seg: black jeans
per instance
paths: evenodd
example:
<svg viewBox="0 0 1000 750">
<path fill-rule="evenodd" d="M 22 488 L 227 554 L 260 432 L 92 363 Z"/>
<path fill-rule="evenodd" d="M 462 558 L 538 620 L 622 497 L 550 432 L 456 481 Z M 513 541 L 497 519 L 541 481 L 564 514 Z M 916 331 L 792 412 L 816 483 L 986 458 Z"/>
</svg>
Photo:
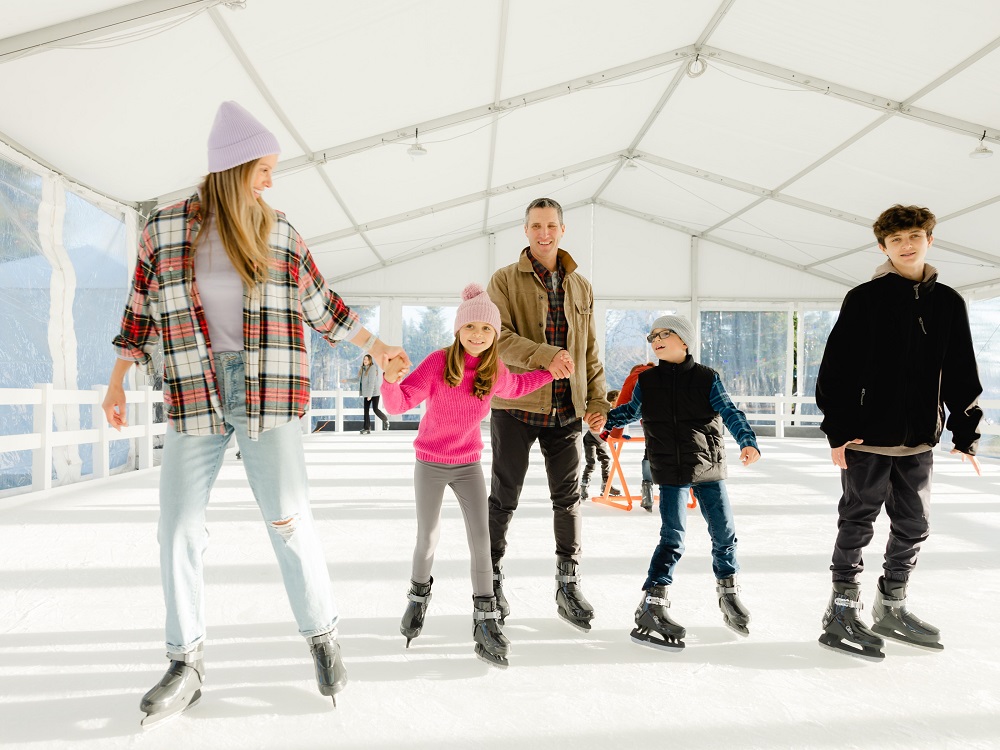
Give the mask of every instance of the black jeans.
<svg viewBox="0 0 1000 750">
<path fill-rule="evenodd" d="M 372 425 L 370 420 L 369 407 L 373 410 L 375 415 L 384 422 L 388 419 L 386 416 L 379 408 L 380 395 L 369 398 L 367 397 L 363 398 L 364 404 L 364 425 L 363 429 L 370 430 Z"/>
<path fill-rule="evenodd" d="M 517 507 L 529 463 L 529 450 L 537 438 L 544 458 L 554 516 L 553 523 L 557 558 L 562 561 L 579 561 L 581 534 L 580 496 L 578 485 L 582 421 L 578 420 L 564 427 L 536 427 L 525 424 L 505 411 L 494 409 L 491 413 L 492 474 L 489 501 L 489 521 L 492 563 L 496 566 L 503 557 L 507 546 L 506 535 L 513 514 Z"/>
<path fill-rule="evenodd" d="M 884 502 L 890 521 L 890 531 L 883 565 L 886 579 L 906 582 L 915 566 L 920 547 L 929 535 L 930 490 L 933 464 L 933 451 L 929 450 L 912 456 L 888 456 L 847 449 L 846 454 L 847 469 L 841 471 L 843 494 L 839 504 L 838 533 L 831 565 L 833 581 L 856 582 L 864 567 L 861 551 L 871 542 L 874 532 L 873 526 Z"/>
<path fill-rule="evenodd" d="M 602 482 L 606 483 L 610 471 L 611 459 L 603 441 L 586 428 L 583 437 L 583 448 L 585 463 L 581 478 L 581 485 L 587 485 L 598 460 L 601 464 Z"/>
</svg>

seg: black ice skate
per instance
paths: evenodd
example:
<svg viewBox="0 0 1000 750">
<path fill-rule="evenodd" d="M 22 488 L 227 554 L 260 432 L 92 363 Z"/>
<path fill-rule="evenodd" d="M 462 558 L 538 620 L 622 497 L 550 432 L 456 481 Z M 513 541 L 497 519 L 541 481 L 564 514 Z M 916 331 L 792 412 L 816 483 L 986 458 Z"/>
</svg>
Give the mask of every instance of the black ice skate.
<svg viewBox="0 0 1000 750">
<path fill-rule="evenodd" d="M 750 621 L 750 613 L 738 597 L 740 589 L 736 582 L 736 576 L 718 580 L 716 589 L 718 596 L 718 603 L 723 615 L 726 626 L 745 638 L 749 633 L 747 626 Z"/>
<path fill-rule="evenodd" d="M 884 658 L 882 639 L 868 628 L 858 617 L 856 611 L 864 607 L 859 600 L 859 588 L 857 583 L 834 581 L 831 598 L 823 618 L 824 633 L 819 637 L 819 643 L 823 646 L 834 650 L 838 650 L 863 659 L 878 661 Z"/>
<path fill-rule="evenodd" d="M 490 665 L 504 670 L 508 665 L 508 657 L 510 650 L 510 641 L 502 634 L 501 617 L 495 597 L 474 597 L 473 631 L 475 643 L 475 653 L 480 660 Z"/>
<path fill-rule="evenodd" d="M 493 570 L 493 590 L 494 594 L 500 614 L 500 621 L 502 625 L 510 612 L 510 607 L 503 590 L 503 583 L 504 577 L 501 565 L 494 565 Z"/>
<path fill-rule="evenodd" d="M 194 706 L 200 701 L 204 677 L 203 648 L 200 643 L 191 653 L 168 653 L 167 656 L 171 661 L 167 671 L 157 684 L 144 695 L 141 701 L 140 708 L 146 715 L 141 722 L 142 727 L 146 729 L 152 728 Z"/>
<path fill-rule="evenodd" d="M 652 513 L 653 505 L 652 490 L 653 484 L 651 481 L 643 480 L 642 482 L 640 507 L 648 512 Z"/>
<path fill-rule="evenodd" d="M 423 626 L 427 608 L 432 597 L 431 592 L 431 587 L 433 583 L 433 577 L 426 583 L 418 583 L 411 580 L 410 588 L 407 597 L 408 603 L 400 624 L 400 632 L 407 638 L 406 647 L 408 648 L 412 639 L 420 635 Z"/>
<path fill-rule="evenodd" d="M 589 632 L 594 614 L 593 608 L 583 595 L 578 586 L 577 563 L 573 561 L 558 561 L 557 567 L 555 599 L 559 616 L 574 627 L 584 632 Z"/>
<path fill-rule="evenodd" d="M 941 650 L 945 647 L 939 642 L 940 634 L 939 629 L 921 620 L 910 613 L 906 606 L 906 582 L 887 580 L 883 577 L 879 579 L 878 587 L 872 612 L 874 623 L 872 630 L 879 635 L 897 640 L 912 645 L 932 650 Z"/>
<path fill-rule="evenodd" d="M 314 661 L 317 684 L 320 694 L 331 697 L 334 707 L 336 707 L 336 700 L 335 695 L 344 689 L 348 681 L 347 671 L 342 659 L 340 646 L 332 632 L 307 638 Z"/>
<path fill-rule="evenodd" d="M 668 587 L 664 585 L 656 585 L 644 592 L 643 597 L 635 612 L 636 627 L 631 631 L 631 640 L 637 644 L 669 651 L 676 651 L 685 648 L 683 640 L 686 634 L 685 628 L 673 621 L 667 612 L 670 605 L 668 598 Z"/>
</svg>

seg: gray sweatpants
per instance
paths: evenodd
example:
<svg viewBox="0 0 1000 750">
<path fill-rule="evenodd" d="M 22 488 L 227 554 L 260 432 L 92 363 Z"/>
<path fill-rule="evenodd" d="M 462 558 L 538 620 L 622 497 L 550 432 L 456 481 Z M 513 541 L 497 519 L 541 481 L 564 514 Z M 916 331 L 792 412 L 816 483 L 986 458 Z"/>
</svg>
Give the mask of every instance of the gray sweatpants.
<svg viewBox="0 0 1000 750">
<path fill-rule="evenodd" d="M 417 524 L 417 539 L 413 557 L 412 580 L 423 584 L 430 579 L 435 550 L 440 537 L 440 519 L 445 487 L 450 486 L 457 497 L 465 522 L 471 557 L 471 576 L 475 596 L 493 596 L 487 497 L 485 480 L 480 462 L 456 465 L 428 462 L 417 459 L 414 472 Z"/>
</svg>

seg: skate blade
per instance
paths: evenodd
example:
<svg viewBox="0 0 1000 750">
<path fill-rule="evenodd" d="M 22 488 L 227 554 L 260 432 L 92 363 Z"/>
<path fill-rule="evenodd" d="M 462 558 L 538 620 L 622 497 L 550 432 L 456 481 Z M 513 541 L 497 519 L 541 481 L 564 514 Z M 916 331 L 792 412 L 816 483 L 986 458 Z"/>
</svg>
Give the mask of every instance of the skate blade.
<svg viewBox="0 0 1000 750">
<path fill-rule="evenodd" d="M 850 646 L 845 642 L 835 637 L 825 634 L 818 639 L 819 643 L 823 648 L 867 661 L 874 662 L 881 662 L 885 657 L 884 653 L 876 649 L 855 648 Z"/>
<path fill-rule="evenodd" d="M 879 635 L 907 645 L 930 651 L 940 651 L 944 649 L 944 645 L 939 642 L 922 642 L 913 640 L 895 631 L 885 630 L 879 630 L 872 628 L 873 631 Z"/>
<path fill-rule="evenodd" d="M 562 610 L 558 610 L 558 614 L 561 619 L 578 631 L 585 633 L 589 633 L 592 628 L 590 621 L 583 621 L 575 620 L 567 614 L 564 614 Z"/>
<path fill-rule="evenodd" d="M 668 652 L 675 652 L 685 649 L 685 644 L 683 640 L 669 641 L 653 635 L 640 633 L 638 629 L 634 629 L 629 636 L 634 643 L 645 647 L 649 647 Z"/>
<path fill-rule="evenodd" d="M 182 713 L 195 706 L 200 702 L 201 696 L 201 692 L 199 688 L 194 694 L 191 701 L 186 704 L 178 705 L 173 708 L 166 711 L 148 714 L 141 720 L 141 725 L 144 730 L 150 730 L 158 727 L 181 715 Z"/>
<path fill-rule="evenodd" d="M 489 653 L 484 650 L 481 652 L 478 647 L 475 652 L 477 658 L 484 663 L 494 668 L 501 670 L 506 670 L 509 666 L 509 662 L 507 658 L 490 655 Z"/>
<path fill-rule="evenodd" d="M 741 637 L 749 637 L 749 630 L 745 626 L 741 626 L 733 623 L 727 620 L 724 620 L 724 624 L 731 630 Z"/>
</svg>

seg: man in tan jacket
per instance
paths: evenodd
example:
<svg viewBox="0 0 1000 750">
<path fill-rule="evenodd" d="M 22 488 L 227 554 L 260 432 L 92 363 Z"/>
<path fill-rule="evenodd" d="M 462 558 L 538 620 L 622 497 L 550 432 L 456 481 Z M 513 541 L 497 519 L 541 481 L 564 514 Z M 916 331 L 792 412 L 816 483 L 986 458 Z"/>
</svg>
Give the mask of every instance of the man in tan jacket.
<svg viewBox="0 0 1000 750">
<path fill-rule="evenodd" d="M 517 262 L 495 271 L 486 291 L 501 312 L 501 329 L 498 346 L 501 359 L 513 373 L 548 368 L 557 379 L 551 385 L 515 400 L 493 398 L 491 419 L 492 477 L 489 504 L 491 549 L 494 572 L 494 590 L 503 618 L 510 612 L 503 592 L 501 562 L 507 547 L 506 534 L 519 497 L 528 466 L 530 449 L 537 438 L 544 458 L 553 509 L 557 564 L 556 602 L 559 616 L 582 631 L 588 631 L 595 612 L 578 587 L 577 568 L 581 551 L 580 496 L 578 486 L 583 421 L 594 432 L 602 429 L 608 410 L 603 364 L 598 360 L 593 315 L 593 293 L 590 283 L 578 272 L 575 260 L 558 245 L 565 230 L 561 206 L 551 198 L 533 200 L 525 212 L 525 233 L 530 243 Z"/>
</svg>

